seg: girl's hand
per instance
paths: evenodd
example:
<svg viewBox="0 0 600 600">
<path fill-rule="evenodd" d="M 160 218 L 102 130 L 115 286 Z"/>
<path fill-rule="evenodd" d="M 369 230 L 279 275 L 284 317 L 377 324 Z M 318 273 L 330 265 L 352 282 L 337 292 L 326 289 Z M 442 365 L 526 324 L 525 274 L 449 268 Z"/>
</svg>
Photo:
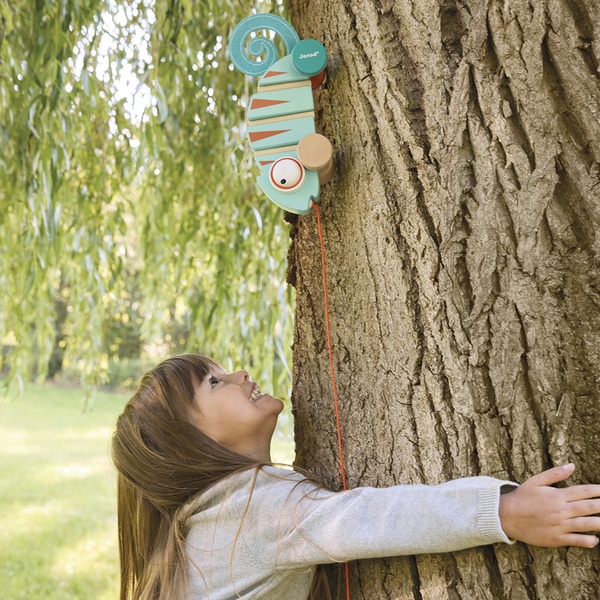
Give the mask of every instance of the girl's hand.
<svg viewBox="0 0 600 600">
<path fill-rule="evenodd" d="M 533 545 L 548 547 L 567 546 L 595 547 L 600 541 L 594 533 L 600 531 L 600 516 L 591 516 L 600 512 L 600 485 L 581 485 L 564 488 L 550 487 L 554 484 L 566 480 L 573 472 L 575 467 L 572 463 L 547 470 L 532 477 L 513 490 L 500 496 L 499 515 L 503 530 L 508 537 Z"/>
</svg>

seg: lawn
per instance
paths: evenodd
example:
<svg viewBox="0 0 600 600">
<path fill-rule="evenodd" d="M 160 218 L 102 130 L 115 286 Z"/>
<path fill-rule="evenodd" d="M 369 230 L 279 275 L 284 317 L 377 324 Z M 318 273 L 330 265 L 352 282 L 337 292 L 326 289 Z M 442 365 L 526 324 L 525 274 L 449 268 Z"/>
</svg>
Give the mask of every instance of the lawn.
<svg viewBox="0 0 600 600">
<path fill-rule="evenodd" d="M 127 400 L 127 396 L 98 392 L 93 396 L 93 411 L 82 412 L 83 396 L 80 390 L 30 384 L 21 397 L 0 397 L 0 600 L 115 600 L 118 596 L 118 556 L 116 536 L 115 479 L 109 456 L 110 436 L 115 420 Z M 289 463 L 293 460 L 293 441 L 279 433 L 274 444 L 273 460 Z"/>
</svg>

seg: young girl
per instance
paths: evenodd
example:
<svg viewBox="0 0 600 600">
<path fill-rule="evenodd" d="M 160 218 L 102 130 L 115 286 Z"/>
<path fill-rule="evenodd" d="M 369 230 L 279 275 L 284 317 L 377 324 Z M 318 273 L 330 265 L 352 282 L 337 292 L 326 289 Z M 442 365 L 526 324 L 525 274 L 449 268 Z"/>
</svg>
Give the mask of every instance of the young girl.
<svg viewBox="0 0 600 600">
<path fill-rule="evenodd" d="M 113 440 L 113 459 L 118 472 L 118 521 L 121 570 L 121 600 L 272 598 L 307 600 L 316 565 L 365 558 L 458 550 L 479 545 L 516 540 L 542 546 L 572 545 L 593 548 L 599 539 L 589 532 L 600 531 L 600 494 L 600 484 L 559 488 L 549 487 L 570 477 L 574 465 L 558 466 L 533 477 L 521 485 L 486 477 L 465 478 L 437 486 L 409 485 L 382 489 L 364 488 L 334 493 L 320 487 L 299 473 L 270 465 L 270 442 L 283 402 L 260 391 L 244 370 L 229 374 L 209 358 L 190 354 L 172 357 L 147 373 L 117 422 Z"/>
</svg>

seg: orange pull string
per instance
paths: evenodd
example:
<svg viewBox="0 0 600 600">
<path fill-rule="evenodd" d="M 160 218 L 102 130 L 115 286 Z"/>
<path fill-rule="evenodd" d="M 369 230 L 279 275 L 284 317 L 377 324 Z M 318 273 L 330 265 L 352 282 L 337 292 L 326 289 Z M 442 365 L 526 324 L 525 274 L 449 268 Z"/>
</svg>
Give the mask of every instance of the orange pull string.
<svg viewBox="0 0 600 600">
<path fill-rule="evenodd" d="M 344 490 L 348 489 L 345 470 L 340 420 L 339 399 L 334 369 L 329 312 L 329 303 L 325 254 L 324 243 L 320 212 L 317 204 L 313 204 L 317 217 L 317 224 L 321 251 L 322 273 L 324 292 L 325 316 L 325 321 L 331 378 L 335 410 L 335 415 L 339 457 L 339 463 L 343 488 Z"/>
<path fill-rule="evenodd" d="M 329 302 L 325 253 L 324 242 L 320 211 L 317 204 L 313 204 L 317 218 L 317 225 L 320 244 L 322 269 L 322 273 L 324 296 L 324 308 L 330 371 L 331 377 L 335 411 L 335 416 L 340 469 L 342 484 L 344 490 L 348 490 L 345 468 L 341 429 L 339 402 L 339 397 L 338 393 L 334 367 L 329 314 Z M 349 569 L 348 563 L 345 563 L 345 578 L 346 600 L 350 600 Z"/>
</svg>

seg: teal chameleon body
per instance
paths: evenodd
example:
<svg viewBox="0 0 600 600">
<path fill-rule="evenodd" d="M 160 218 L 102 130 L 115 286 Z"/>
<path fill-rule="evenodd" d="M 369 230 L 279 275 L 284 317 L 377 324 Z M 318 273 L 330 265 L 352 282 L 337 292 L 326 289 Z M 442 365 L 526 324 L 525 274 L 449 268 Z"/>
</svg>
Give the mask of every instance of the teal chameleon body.
<svg viewBox="0 0 600 600">
<path fill-rule="evenodd" d="M 247 115 L 247 132 L 254 155 L 261 172 L 258 182 L 262 190 L 275 204 L 292 213 L 307 214 L 313 203 L 319 199 L 320 185 L 330 179 L 332 171 L 332 148 L 329 141 L 315 131 L 313 91 L 323 80 L 327 57 L 326 50 L 320 42 L 311 39 L 301 40 L 291 25 L 282 18 L 271 14 L 256 14 L 241 21 L 232 32 L 229 45 L 230 58 L 237 69 L 250 76 L 261 76 L 258 82 L 258 91 L 250 99 Z M 253 32 L 271 30 L 281 36 L 288 54 L 278 60 L 276 47 L 272 40 L 264 37 L 250 37 Z M 252 60 L 247 56 L 261 57 L 260 61 Z"/>
</svg>

